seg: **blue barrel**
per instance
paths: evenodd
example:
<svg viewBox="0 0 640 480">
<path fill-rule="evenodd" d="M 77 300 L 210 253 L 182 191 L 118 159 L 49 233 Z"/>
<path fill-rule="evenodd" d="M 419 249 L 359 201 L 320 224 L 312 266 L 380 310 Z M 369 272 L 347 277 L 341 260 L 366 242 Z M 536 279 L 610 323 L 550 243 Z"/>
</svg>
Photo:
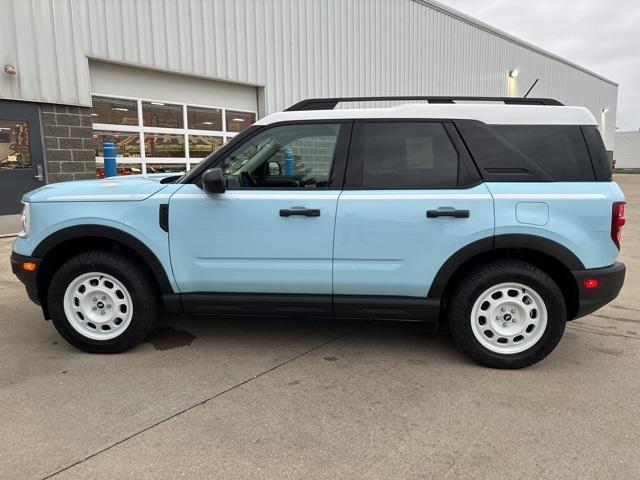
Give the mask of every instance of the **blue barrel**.
<svg viewBox="0 0 640 480">
<path fill-rule="evenodd" d="M 292 148 L 286 146 L 284 157 L 284 176 L 294 176 L 294 156 Z"/>
<path fill-rule="evenodd" d="M 103 142 L 104 168 L 104 173 L 105 177 L 112 177 L 117 176 L 116 159 L 116 153 L 115 144 L 112 142 Z"/>
</svg>

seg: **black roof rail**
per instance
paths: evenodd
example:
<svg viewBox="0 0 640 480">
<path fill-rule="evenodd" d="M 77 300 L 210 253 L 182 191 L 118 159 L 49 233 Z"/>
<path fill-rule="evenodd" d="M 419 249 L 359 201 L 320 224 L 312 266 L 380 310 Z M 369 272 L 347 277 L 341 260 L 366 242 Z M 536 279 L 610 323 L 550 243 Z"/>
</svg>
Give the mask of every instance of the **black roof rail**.
<svg viewBox="0 0 640 480">
<path fill-rule="evenodd" d="M 433 104 L 454 103 L 457 101 L 483 101 L 502 102 L 509 105 L 533 105 L 562 106 L 564 105 L 555 99 L 539 98 L 501 97 L 450 96 L 376 96 L 374 97 L 346 97 L 309 99 L 303 100 L 289 107 L 284 111 L 321 110 L 331 110 L 335 108 L 338 103 L 350 102 L 379 101 L 414 101 L 418 100 Z"/>
</svg>

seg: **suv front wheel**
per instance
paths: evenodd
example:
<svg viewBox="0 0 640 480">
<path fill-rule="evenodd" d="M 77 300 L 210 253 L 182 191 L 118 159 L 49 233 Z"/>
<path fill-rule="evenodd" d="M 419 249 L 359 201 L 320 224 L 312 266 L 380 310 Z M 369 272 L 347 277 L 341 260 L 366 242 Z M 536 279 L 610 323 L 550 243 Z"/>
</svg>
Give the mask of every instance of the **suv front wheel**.
<svg viewBox="0 0 640 480">
<path fill-rule="evenodd" d="M 552 278 L 538 267 L 522 261 L 499 261 L 479 267 L 468 275 L 453 294 L 449 306 L 449 323 L 452 336 L 464 351 L 479 363 L 490 367 L 510 369 L 526 367 L 540 361 L 552 352 L 562 337 L 566 321 L 566 305 L 561 291 Z"/>
<path fill-rule="evenodd" d="M 117 353 L 128 349 L 145 339 L 153 329 L 158 313 L 158 300 L 153 284 L 146 273 L 139 265 L 120 253 L 108 251 L 93 251 L 80 254 L 64 263 L 53 276 L 48 291 L 48 304 L 52 320 L 59 333 L 70 343 L 81 350 L 92 353 Z"/>
</svg>

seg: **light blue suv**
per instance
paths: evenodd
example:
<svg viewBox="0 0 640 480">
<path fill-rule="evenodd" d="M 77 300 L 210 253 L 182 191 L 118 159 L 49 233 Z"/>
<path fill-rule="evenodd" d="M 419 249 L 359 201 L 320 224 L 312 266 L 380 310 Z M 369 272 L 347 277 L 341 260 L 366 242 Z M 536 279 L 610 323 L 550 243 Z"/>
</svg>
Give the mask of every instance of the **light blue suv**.
<svg viewBox="0 0 640 480">
<path fill-rule="evenodd" d="M 151 332 L 160 312 L 233 315 L 253 314 L 325 316 L 434 321 L 447 324 L 455 340 L 474 360 L 491 367 L 520 368 L 541 360 L 557 346 L 567 321 L 591 313 L 616 297 L 624 281 L 625 265 L 616 262 L 624 216 L 624 195 L 611 178 L 611 168 L 593 116 L 584 108 L 567 107 L 548 99 L 484 98 L 480 99 L 432 97 L 310 99 L 255 123 L 182 177 L 146 175 L 48 185 L 24 196 L 23 231 L 13 244 L 12 269 L 25 285 L 29 294 L 68 342 L 87 352 L 110 353 L 123 351 L 142 341 Z M 421 100 L 391 108 L 333 109 L 340 101 Z"/>
</svg>

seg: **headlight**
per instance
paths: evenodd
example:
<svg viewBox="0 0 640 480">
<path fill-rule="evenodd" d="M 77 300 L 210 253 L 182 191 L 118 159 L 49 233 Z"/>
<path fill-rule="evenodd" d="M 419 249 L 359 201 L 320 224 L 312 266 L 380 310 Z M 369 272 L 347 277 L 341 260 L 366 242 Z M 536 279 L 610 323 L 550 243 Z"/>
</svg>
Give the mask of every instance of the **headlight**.
<svg viewBox="0 0 640 480">
<path fill-rule="evenodd" d="M 23 208 L 21 216 L 22 230 L 18 235 L 23 238 L 26 237 L 30 234 L 30 203 L 23 202 L 24 207 Z"/>
</svg>

